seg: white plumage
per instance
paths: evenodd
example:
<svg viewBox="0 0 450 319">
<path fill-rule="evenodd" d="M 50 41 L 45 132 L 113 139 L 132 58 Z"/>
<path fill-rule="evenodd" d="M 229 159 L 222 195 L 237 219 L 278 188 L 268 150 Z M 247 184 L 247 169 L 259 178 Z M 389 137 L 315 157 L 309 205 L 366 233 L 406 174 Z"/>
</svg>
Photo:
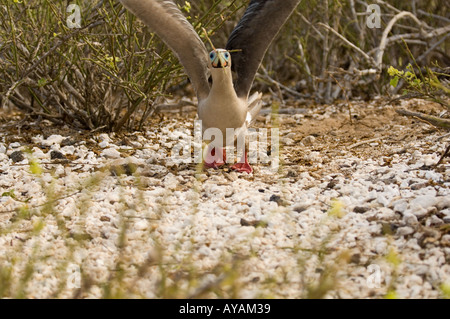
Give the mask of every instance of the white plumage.
<svg viewBox="0 0 450 319">
<path fill-rule="evenodd" d="M 226 129 L 231 128 L 235 130 L 237 136 L 243 136 L 260 111 L 262 103 L 260 93 L 256 93 L 248 97 L 256 73 L 271 42 L 301 0 L 252 0 L 240 21 L 234 29 L 229 38 L 226 49 L 215 49 L 209 53 L 198 35 L 172 0 L 120 0 L 129 10 L 138 17 L 170 47 L 183 66 L 192 83 L 198 99 L 198 117 L 202 121 L 203 131 L 209 128 L 218 128 L 222 133 L 223 137 L 222 146 L 234 145 L 235 137 L 226 137 Z M 224 164 L 225 159 L 223 150 L 209 147 L 208 155 L 205 159 L 205 166 L 216 168 Z M 243 158 L 236 164 L 231 167 L 238 171 L 251 173 L 252 169 L 247 160 L 246 148 Z M 238 79 L 233 83 L 232 70 L 236 73 Z M 208 81 L 209 76 L 213 77 L 211 87 Z"/>
</svg>

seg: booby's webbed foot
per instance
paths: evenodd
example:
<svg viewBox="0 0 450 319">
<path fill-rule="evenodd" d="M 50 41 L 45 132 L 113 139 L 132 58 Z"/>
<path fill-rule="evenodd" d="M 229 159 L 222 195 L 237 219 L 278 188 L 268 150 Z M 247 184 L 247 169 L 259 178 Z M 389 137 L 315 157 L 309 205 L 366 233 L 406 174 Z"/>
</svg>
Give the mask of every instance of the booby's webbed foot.
<svg viewBox="0 0 450 319">
<path fill-rule="evenodd" d="M 219 149 L 218 153 L 217 151 L 216 153 L 216 148 L 213 148 L 206 156 L 204 160 L 204 165 L 209 168 L 212 168 L 217 169 L 224 165 L 226 161 L 226 154 L 223 149 Z"/>
<path fill-rule="evenodd" d="M 244 172 L 250 174 L 254 171 L 253 170 L 249 163 L 237 163 L 233 165 L 232 164 L 231 169 L 236 171 L 239 172 Z"/>
<path fill-rule="evenodd" d="M 250 174 L 254 171 L 253 170 L 248 161 L 247 152 L 246 150 L 244 154 L 244 155 L 241 159 L 241 161 L 231 166 L 231 169 L 240 172 L 245 172 L 249 174 Z"/>
</svg>

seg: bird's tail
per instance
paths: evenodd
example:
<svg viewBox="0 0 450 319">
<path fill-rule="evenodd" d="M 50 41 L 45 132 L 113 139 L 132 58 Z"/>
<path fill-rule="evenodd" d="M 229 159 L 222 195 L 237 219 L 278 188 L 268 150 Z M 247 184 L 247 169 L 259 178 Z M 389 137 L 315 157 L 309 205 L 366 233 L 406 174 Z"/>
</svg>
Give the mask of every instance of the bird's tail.
<svg viewBox="0 0 450 319">
<path fill-rule="evenodd" d="M 262 105 L 262 101 L 261 96 L 262 98 L 262 93 L 258 92 L 253 93 L 248 99 L 248 111 L 246 120 L 247 124 L 247 127 L 254 123 L 255 120 L 261 109 Z"/>
</svg>

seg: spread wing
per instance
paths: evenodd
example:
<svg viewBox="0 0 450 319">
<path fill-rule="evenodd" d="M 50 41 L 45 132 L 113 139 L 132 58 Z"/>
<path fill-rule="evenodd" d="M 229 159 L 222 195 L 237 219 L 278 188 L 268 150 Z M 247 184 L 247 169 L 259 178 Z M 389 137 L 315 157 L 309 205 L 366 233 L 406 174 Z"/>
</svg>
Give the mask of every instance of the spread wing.
<svg viewBox="0 0 450 319">
<path fill-rule="evenodd" d="M 165 0 L 120 0 L 122 4 L 140 19 L 168 45 L 183 66 L 186 72 L 189 77 L 199 99 L 205 98 L 209 95 L 208 70 L 208 53 L 205 46 L 192 26 L 186 19 L 173 1 Z"/>
<path fill-rule="evenodd" d="M 248 97 L 255 75 L 260 65 L 269 46 L 273 40 L 301 0 L 252 0 L 239 23 L 232 32 L 226 46 L 227 51 L 237 49 L 243 51 L 237 52 L 232 52 L 232 68 L 237 74 L 237 79 L 235 85 L 236 94 L 240 97 Z"/>
</svg>

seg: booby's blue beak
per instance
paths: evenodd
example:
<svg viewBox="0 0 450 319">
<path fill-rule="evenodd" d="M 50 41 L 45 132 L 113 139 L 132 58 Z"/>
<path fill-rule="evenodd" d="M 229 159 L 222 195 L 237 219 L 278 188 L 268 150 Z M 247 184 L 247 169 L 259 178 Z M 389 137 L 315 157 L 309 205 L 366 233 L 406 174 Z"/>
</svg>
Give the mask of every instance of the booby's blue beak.
<svg viewBox="0 0 450 319">
<path fill-rule="evenodd" d="M 212 51 L 211 51 L 209 55 L 211 62 L 211 66 L 214 68 L 223 68 L 230 67 L 231 65 L 231 55 L 227 50 L 221 49 L 216 49 Z"/>
</svg>

